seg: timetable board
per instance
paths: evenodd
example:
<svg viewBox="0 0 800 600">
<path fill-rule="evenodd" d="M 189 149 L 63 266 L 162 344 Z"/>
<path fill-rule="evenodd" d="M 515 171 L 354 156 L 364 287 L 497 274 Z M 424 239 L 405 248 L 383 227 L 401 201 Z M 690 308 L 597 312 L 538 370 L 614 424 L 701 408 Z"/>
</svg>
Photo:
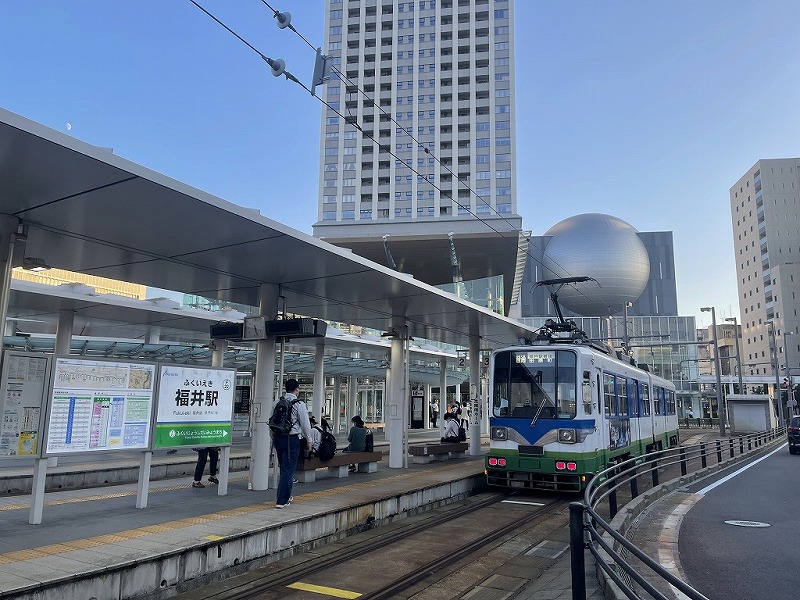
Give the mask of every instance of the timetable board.
<svg viewBox="0 0 800 600">
<path fill-rule="evenodd" d="M 150 443 L 156 369 L 156 364 L 105 360 L 95 360 L 72 357 L 55 357 L 54 362 L 51 390 L 49 395 L 46 446 L 46 454 L 81 453 L 114 450 L 148 450 Z"/>
<path fill-rule="evenodd" d="M 6 350 L 3 354 L 2 371 L 0 377 L 0 457 L 9 458 L 28 458 L 38 456 L 41 446 L 45 400 L 50 359 L 50 355 L 32 354 Z"/>
</svg>

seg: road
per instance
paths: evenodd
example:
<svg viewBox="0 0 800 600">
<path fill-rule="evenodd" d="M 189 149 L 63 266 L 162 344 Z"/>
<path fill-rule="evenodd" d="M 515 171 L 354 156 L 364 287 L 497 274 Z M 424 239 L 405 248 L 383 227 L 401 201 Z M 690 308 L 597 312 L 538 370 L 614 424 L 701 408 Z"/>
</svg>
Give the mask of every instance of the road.
<svg viewBox="0 0 800 600">
<path fill-rule="evenodd" d="M 800 456 L 790 455 L 784 444 L 764 459 L 715 488 L 706 492 L 684 517 L 679 536 L 680 562 L 690 584 L 709 598 L 724 598 L 728 600 L 792 600 L 800 597 L 798 545 L 800 538 L 800 520 L 797 513 L 800 506 Z M 690 490 L 696 493 L 711 482 L 706 480 L 692 485 Z M 730 524 L 725 521 L 741 521 L 753 523 Z"/>
</svg>

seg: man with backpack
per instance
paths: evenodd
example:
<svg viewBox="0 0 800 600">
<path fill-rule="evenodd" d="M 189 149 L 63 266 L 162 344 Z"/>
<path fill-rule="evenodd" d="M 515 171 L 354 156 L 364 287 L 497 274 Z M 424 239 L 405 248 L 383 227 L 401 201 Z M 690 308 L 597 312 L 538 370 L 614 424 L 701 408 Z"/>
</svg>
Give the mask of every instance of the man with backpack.
<svg viewBox="0 0 800 600">
<path fill-rule="evenodd" d="M 312 436 L 307 406 L 297 398 L 299 384 L 296 379 L 290 378 L 285 383 L 285 394 L 278 399 L 273 407 L 273 412 L 269 422 L 280 468 L 280 476 L 277 493 L 276 508 L 281 509 L 287 507 L 293 499 L 292 490 L 294 475 L 300 454 L 300 437 L 304 439 L 306 446 L 305 450 L 310 450 Z"/>
</svg>

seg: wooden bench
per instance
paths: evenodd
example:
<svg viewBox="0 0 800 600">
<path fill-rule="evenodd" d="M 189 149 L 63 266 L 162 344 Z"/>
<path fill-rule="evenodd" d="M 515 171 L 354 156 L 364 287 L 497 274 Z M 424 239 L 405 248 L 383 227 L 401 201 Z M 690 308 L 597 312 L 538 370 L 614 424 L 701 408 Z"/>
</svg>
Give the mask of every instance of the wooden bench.
<svg viewBox="0 0 800 600">
<path fill-rule="evenodd" d="M 468 443 L 463 443 L 428 443 L 409 446 L 409 452 L 412 456 L 412 462 L 418 464 L 423 464 L 435 461 L 447 460 L 450 458 L 462 458 L 469 447 Z"/>
<path fill-rule="evenodd" d="M 315 473 L 316 469 L 327 468 L 330 477 L 348 477 L 350 464 L 356 464 L 359 473 L 372 473 L 377 471 L 378 462 L 383 458 L 382 452 L 344 452 L 340 451 L 327 461 L 321 461 L 317 458 L 306 458 L 302 466 L 298 465 L 296 476 L 300 482 L 307 483 L 315 481 L 316 477 Z"/>
</svg>

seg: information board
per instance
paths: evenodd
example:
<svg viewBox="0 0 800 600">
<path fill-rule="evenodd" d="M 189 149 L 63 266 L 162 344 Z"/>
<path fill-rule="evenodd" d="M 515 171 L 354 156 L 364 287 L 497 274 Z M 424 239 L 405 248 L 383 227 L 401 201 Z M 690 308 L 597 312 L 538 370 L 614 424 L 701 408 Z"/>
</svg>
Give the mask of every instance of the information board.
<svg viewBox="0 0 800 600">
<path fill-rule="evenodd" d="M 235 371 L 230 369 L 197 368 L 174 365 L 162 365 L 160 369 L 156 418 L 153 449 L 183 446 L 226 446 L 231 444 L 232 421 L 235 385 Z"/>
<path fill-rule="evenodd" d="M 47 377 L 50 359 L 49 355 L 35 355 L 18 352 L 6 351 L 3 355 L 2 373 L 0 380 L 0 457 L 33 457 L 39 454 L 43 425 L 42 420 L 44 413 Z"/>
<path fill-rule="evenodd" d="M 53 379 L 48 410 L 46 453 L 77 453 L 98 451 L 148 449 L 150 445 L 150 433 L 156 368 L 155 364 L 94 360 L 70 357 L 56 357 L 53 369 Z"/>
</svg>

